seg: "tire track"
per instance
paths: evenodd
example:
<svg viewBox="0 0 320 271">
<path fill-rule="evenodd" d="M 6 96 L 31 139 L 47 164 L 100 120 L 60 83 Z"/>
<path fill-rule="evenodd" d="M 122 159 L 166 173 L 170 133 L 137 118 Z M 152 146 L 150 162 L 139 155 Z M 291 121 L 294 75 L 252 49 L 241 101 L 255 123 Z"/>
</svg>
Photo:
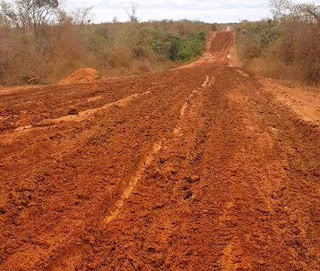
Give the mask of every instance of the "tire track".
<svg viewBox="0 0 320 271">
<path fill-rule="evenodd" d="M 142 179 L 143 175 L 145 171 L 151 164 L 154 161 L 155 157 L 159 152 L 163 146 L 163 140 L 160 140 L 152 145 L 151 150 L 145 157 L 142 161 L 136 172 L 127 185 L 124 189 L 119 200 L 115 204 L 113 209 L 108 216 L 104 218 L 102 223 L 103 227 L 107 226 L 110 223 L 120 214 L 121 210 L 124 205 L 126 200 L 128 199 L 135 188 L 140 179 Z M 173 129 L 172 134 L 178 136 L 182 136 L 181 131 L 181 123 L 183 120 L 187 109 L 195 94 L 201 95 L 199 91 L 202 88 L 197 88 L 192 91 L 181 108 L 179 117 L 179 121 L 176 127 Z M 206 78 L 201 87 L 206 88 L 209 82 L 210 78 L 207 74 Z"/>
<path fill-rule="evenodd" d="M 122 232 L 125 242 L 129 242 L 128 247 L 134 245 L 129 241 L 133 238 L 139 238 L 135 233 L 133 237 L 131 232 L 127 227 L 134 227 L 142 230 L 141 224 L 145 218 L 162 213 L 161 218 L 156 224 L 156 228 L 150 232 L 151 241 L 156 236 L 160 243 L 165 243 L 168 249 L 175 249 L 168 244 L 172 241 L 170 235 L 176 235 L 175 223 L 172 219 L 171 215 L 166 213 L 165 203 L 162 200 L 167 198 L 167 192 L 174 201 L 174 198 L 180 200 L 171 206 L 179 212 L 180 208 L 181 200 L 186 203 L 193 201 L 192 190 L 197 186 L 198 178 L 190 173 L 185 172 L 186 183 L 190 182 L 190 187 L 186 190 L 180 191 L 180 184 L 166 180 L 166 176 L 178 174 L 177 172 L 184 171 L 190 160 L 183 161 L 183 156 L 190 156 L 197 143 L 197 137 L 201 131 L 205 131 L 206 123 L 199 119 L 199 113 L 206 109 L 203 106 L 203 101 L 207 92 L 211 76 L 205 78 L 206 83 L 195 89 L 187 96 L 179 111 L 177 124 L 170 134 L 162 139 L 161 150 L 154 155 L 152 163 L 146 168 L 130 198 L 122 207 L 121 212 L 117 212 L 117 219 L 112 219 L 113 223 L 109 223 L 108 227 L 104 228 L 103 233 L 97 235 L 96 239 L 105 240 L 108 245 L 116 244 L 117 247 L 121 247 L 121 243 L 117 244 L 118 233 Z M 135 262 L 139 256 L 132 258 L 125 252 L 121 253 L 115 251 L 117 260 L 119 255 L 131 263 L 130 266 L 134 269 L 138 268 Z M 113 268 L 124 269 L 126 265 L 118 264 L 112 262 L 112 258 L 107 257 L 105 261 L 111 271 Z M 146 240 L 146 246 L 149 246 L 148 251 L 158 251 L 154 248 L 155 244 Z M 149 230 L 156 221 L 150 222 L 145 226 L 145 230 Z M 151 205 L 152 211 L 146 213 L 146 208 L 144 204 Z M 178 127 L 182 134 L 174 133 Z M 151 266 L 157 266 L 157 259 Z M 159 198 L 159 201 L 154 202 L 154 197 Z M 168 270 L 174 270 L 174 265 L 171 266 Z M 132 224 L 134 216 L 137 223 Z M 190 129 L 193 123 L 195 130 Z M 181 115 L 181 108 L 185 109 Z M 119 225 L 126 225 L 120 228 Z M 161 267 L 156 270 L 163 270 Z M 144 266 L 149 266 L 146 262 Z M 134 252 L 128 252 L 129 255 Z"/>
<path fill-rule="evenodd" d="M 157 141 L 151 145 L 151 147 L 145 156 L 141 160 L 134 174 L 124 186 L 118 199 L 108 209 L 108 215 L 101 218 L 97 223 L 97 230 L 104 232 L 108 231 L 113 222 L 118 220 L 122 214 L 123 210 L 127 208 L 131 201 L 130 198 L 132 194 L 136 194 L 134 191 L 140 180 L 144 179 L 150 168 L 156 160 L 161 150 L 167 147 L 167 141 L 175 137 L 174 132 L 174 128 L 172 128 L 170 136 L 162 137 Z M 73 245 L 64 249 L 56 258 L 57 260 L 51 261 L 49 270 L 61 270 L 62 267 L 70 266 L 71 271 L 79 265 L 75 264 L 85 255 L 86 248 L 86 244 L 82 244 L 78 246 Z M 179 115 L 179 120 L 177 121 L 177 125 L 183 120 L 183 116 L 189 111 L 188 108 L 190 105 L 190 99 L 189 104 L 185 109 L 185 113 L 180 117 L 181 108 L 187 103 L 182 104 L 180 110 L 178 111 Z M 187 96 L 186 101 L 195 95 L 191 93 L 200 94 L 199 87 L 198 87 Z M 178 96 L 173 99 L 178 99 Z"/>
<path fill-rule="evenodd" d="M 121 210 L 121 209 L 124 205 L 126 200 L 130 197 L 132 192 L 136 186 L 138 182 L 142 177 L 143 174 L 146 169 L 153 162 L 155 155 L 161 150 L 162 144 L 161 146 L 161 141 L 160 141 L 153 144 L 151 150 L 143 160 L 141 164 L 133 177 L 129 182 L 122 193 L 120 198 L 116 203 L 114 207 L 115 210 L 110 213 L 103 221 L 102 226 L 103 227 L 107 226 L 110 223 L 120 214 Z"/>
<path fill-rule="evenodd" d="M 30 125 L 22 127 L 17 128 L 15 131 L 24 131 L 36 128 L 42 127 L 46 127 L 56 125 L 65 122 L 80 122 L 85 120 L 91 117 L 95 114 L 100 111 L 107 110 L 115 106 L 120 108 L 124 108 L 125 107 L 131 102 L 139 97 L 151 94 L 150 90 L 145 92 L 140 94 L 134 94 L 114 102 L 106 104 L 104 106 L 97 108 L 90 109 L 83 111 L 80 112 L 75 115 L 69 115 L 54 119 L 46 119 L 41 121 L 35 126 Z"/>
</svg>

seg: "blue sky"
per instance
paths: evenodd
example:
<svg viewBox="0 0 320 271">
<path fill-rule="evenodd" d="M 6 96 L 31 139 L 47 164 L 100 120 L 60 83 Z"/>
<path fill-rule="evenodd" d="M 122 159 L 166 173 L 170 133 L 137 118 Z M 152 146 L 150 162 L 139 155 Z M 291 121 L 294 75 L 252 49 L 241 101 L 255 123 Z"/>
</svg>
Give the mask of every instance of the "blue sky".
<svg viewBox="0 0 320 271">
<path fill-rule="evenodd" d="M 256 20 L 268 17 L 270 17 L 268 2 L 268 0 L 210 0 L 138 0 L 66 0 L 66 5 L 71 8 L 77 8 L 87 6 L 92 6 L 94 19 L 95 22 L 106 22 L 111 21 L 115 17 L 120 21 L 126 21 L 128 18 L 125 11 L 126 7 L 130 6 L 130 3 L 134 3 L 138 4 L 138 16 L 140 20 L 145 21 L 151 20 L 172 19 L 177 20 L 182 19 L 199 20 L 212 23 L 213 22 L 235 22 L 246 19 L 249 20 Z M 305 0 L 302 0 L 298 2 L 309 2 Z M 315 2 L 320 4 L 320 0 Z"/>
</svg>

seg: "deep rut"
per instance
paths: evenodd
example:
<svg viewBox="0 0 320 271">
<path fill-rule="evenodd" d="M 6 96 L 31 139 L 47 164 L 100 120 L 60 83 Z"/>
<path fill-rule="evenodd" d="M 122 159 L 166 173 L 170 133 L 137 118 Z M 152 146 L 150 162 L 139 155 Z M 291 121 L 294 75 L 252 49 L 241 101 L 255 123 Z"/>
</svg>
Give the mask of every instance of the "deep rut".
<svg viewBox="0 0 320 271">
<path fill-rule="evenodd" d="M 154 162 L 156 156 L 162 148 L 167 148 L 165 140 L 160 140 L 152 145 L 151 149 L 142 160 L 139 165 L 137 170 L 131 179 L 128 184 L 124 189 L 119 200 L 115 204 L 110 213 L 103 221 L 102 227 L 106 226 L 113 220 L 121 213 L 121 209 L 124 205 L 126 200 L 130 197 L 138 182 L 142 179 L 146 169 L 150 166 L 152 162 Z M 187 98 L 185 102 L 182 106 L 180 110 L 179 120 L 177 124 L 172 133 L 177 136 L 182 136 L 182 130 L 181 123 L 184 122 L 184 118 L 186 113 L 189 109 L 190 103 L 192 103 L 193 99 L 196 94 L 200 96 L 202 91 L 204 91 L 200 89 L 206 88 L 209 82 L 209 77 L 207 74 L 205 80 L 200 87 L 196 88 Z"/>
<path fill-rule="evenodd" d="M 128 204 L 124 206 L 120 216 L 110 224 L 107 231 L 96 235 L 98 240 L 107 240 L 98 243 L 102 247 L 95 259 L 103 258 L 104 262 L 96 261 L 96 267 L 105 270 L 120 268 L 132 270 L 148 268 L 152 270 L 272 270 L 276 265 L 279 270 L 307 270 L 311 265 L 316 270 L 319 260 L 315 253 L 318 247 L 315 238 L 312 243 L 306 240 L 304 244 L 300 240 L 308 237 L 306 225 L 293 224 L 291 215 L 284 217 L 290 208 L 287 204 L 279 203 L 276 195 L 282 192 L 290 179 L 284 165 L 286 161 L 282 156 L 285 152 L 279 148 L 274 132 L 284 128 L 266 125 L 270 115 L 261 118 L 261 112 L 277 110 L 259 91 L 259 85 L 252 81 L 233 81 L 236 71 L 232 69 L 224 69 L 215 74 L 212 85 L 200 92 L 197 90 L 190 94 L 193 99 L 187 99 L 177 126 L 179 131 L 161 142 L 166 142 L 155 156 L 153 161 L 146 170 Z M 251 99 L 257 101 L 252 104 Z"/>
</svg>

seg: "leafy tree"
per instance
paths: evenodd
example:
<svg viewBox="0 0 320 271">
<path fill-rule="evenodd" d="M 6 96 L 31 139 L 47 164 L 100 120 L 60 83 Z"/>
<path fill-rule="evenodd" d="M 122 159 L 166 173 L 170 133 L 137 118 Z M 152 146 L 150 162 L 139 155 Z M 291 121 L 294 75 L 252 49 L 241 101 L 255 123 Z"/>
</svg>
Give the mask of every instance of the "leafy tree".
<svg viewBox="0 0 320 271">
<path fill-rule="evenodd" d="M 175 61 L 179 59 L 179 53 L 181 45 L 181 41 L 179 36 L 176 36 L 174 35 L 169 38 L 169 42 L 171 43 L 171 48 L 170 46 L 168 58 L 173 61 Z"/>
</svg>

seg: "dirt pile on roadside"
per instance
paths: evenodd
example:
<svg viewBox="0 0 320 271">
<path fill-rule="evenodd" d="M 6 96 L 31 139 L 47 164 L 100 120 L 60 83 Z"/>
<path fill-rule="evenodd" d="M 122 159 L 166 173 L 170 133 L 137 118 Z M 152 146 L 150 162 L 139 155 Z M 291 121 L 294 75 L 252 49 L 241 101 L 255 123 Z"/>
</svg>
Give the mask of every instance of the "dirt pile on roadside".
<svg viewBox="0 0 320 271">
<path fill-rule="evenodd" d="M 82 84 L 93 83 L 101 77 L 98 71 L 94 69 L 90 68 L 82 68 L 73 73 L 69 76 L 65 78 L 58 82 L 58 85 L 67 85 Z"/>
</svg>

